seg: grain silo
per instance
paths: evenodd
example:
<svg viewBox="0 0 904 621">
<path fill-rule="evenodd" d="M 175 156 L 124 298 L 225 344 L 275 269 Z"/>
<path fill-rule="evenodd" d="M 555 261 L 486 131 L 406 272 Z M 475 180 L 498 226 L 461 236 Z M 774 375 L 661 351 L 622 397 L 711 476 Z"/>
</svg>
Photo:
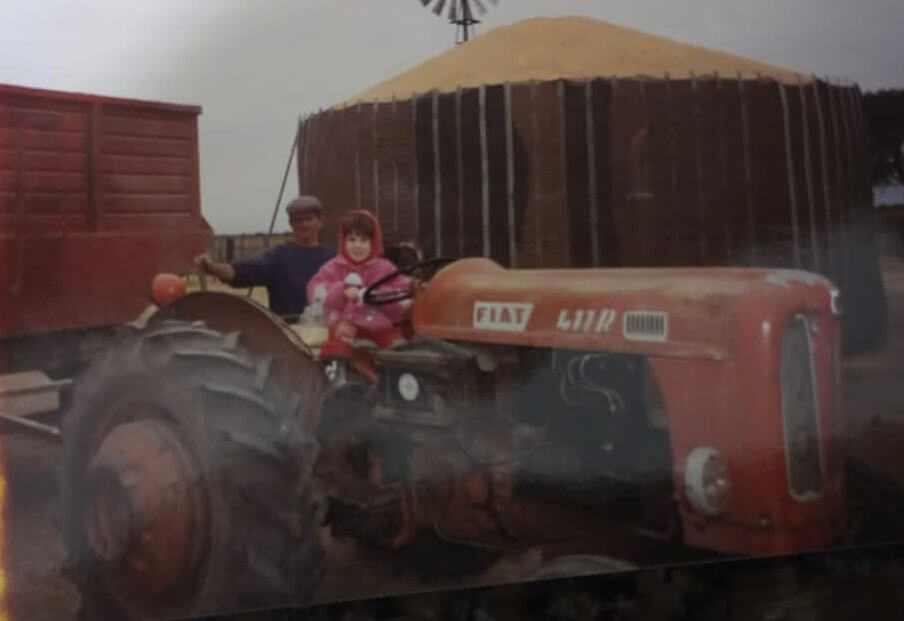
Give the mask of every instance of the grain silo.
<svg viewBox="0 0 904 621">
<path fill-rule="evenodd" d="M 327 235 L 333 234 L 337 216 L 346 208 L 368 208 L 378 215 L 390 240 L 415 239 L 428 255 L 488 256 L 509 267 L 595 266 L 777 265 L 815 270 L 840 283 L 846 298 L 848 351 L 870 348 L 885 339 L 885 299 L 872 242 L 861 222 L 871 204 L 860 90 L 855 84 L 838 83 L 585 18 L 530 19 L 490 32 L 372 88 L 348 101 L 304 119 L 299 127 L 299 186 L 322 197 L 327 207 Z"/>
</svg>

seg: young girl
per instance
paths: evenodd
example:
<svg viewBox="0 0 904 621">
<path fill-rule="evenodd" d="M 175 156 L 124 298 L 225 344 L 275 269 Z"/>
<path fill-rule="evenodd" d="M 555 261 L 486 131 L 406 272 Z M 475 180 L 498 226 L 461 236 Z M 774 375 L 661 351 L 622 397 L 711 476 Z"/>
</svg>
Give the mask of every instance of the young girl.
<svg viewBox="0 0 904 621">
<path fill-rule="evenodd" d="M 378 220 L 367 210 L 352 210 L 343 217 L 339 226 L 339 254 L 322 266 L 307 286 L 309 299 L 322 298 L 323 311 L 329 328 L 329 337 L 321 351 L 321 359 L 346 358 L 352 354 L 352 342 L 357 338 L 369 339 L 383 349 L 403 340 L 401 333 L 395 324 L 402 320 L 411 300 L 373 307 L 364 303 L 362 297 L 367 287 L 397 269 L 393 263 L 383 257 L 382 233 Z M 407 277 L 400 276 L 385 284 L 387 290 L 407 288 L 409 284 Z"/>
</svg>

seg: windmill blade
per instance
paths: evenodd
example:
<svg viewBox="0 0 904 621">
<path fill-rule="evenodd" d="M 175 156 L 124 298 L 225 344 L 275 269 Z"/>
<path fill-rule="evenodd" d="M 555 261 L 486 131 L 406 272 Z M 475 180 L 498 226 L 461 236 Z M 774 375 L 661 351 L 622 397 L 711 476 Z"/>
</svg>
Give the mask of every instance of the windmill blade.
<svg viewBox="0 0 904 621">
<path fill-rule="evenodd" d="M 428 7 L 426 6 L 433 0 L 419 0 L 424 7 Z"/>
<path fill-rule="evenodd" d="M 433 10 L 433 13 L 438 16 L 441 15 L 446 4 L 447 0 L 439 0 Z"/>
<path fill-rule="evenodd" d="M 455 22 L 458 18 L 458 4 L 459 4 L 458 0 L 453 0 L 450 6 L 449 15 L 450 21 Z"/>
</svg>

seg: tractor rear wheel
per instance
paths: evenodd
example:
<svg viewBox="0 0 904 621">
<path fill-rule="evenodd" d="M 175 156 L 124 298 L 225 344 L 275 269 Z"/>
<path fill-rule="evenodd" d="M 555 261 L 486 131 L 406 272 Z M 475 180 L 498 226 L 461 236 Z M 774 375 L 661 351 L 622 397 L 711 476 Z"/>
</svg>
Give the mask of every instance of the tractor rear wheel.
<svg viewBox="0 0 904 621">
<path fill-rule="evenodd" d="M 171 321 L 155 325 L 120 344 L 95 363 L 80 382 L 63 423 L 63 456 L 61 465 L 62 529 L 69 556 L 67 569 L 82 598 L 83 619 L 128 619 L 187 616 L 307 603 L 319 581 L 325 560 L 320 528 L 326 506 L 311 477 L 318 445 L 296 421 L 301 395 L 280 384 L 271 372 L 272 359 L 254 356 L 240 345 L 240 333 L 222 334 L 201 324 Z"/>
</svg>

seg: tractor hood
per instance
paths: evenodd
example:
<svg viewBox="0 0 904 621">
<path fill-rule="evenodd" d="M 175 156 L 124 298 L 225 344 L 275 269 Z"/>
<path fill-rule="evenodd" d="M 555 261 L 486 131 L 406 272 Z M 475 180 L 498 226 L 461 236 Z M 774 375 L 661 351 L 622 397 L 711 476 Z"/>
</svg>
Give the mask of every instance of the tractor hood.
<svg viewBox="0 0 904 621">
<path fill-rule="evenodd" d="M 439 271 L 417 296 L 411 316 L 417 335 L 460 341 L 643 354 L 676 357 L 734 358 L 739 348 L 752 346 L 751 338 L 767 337 L 773 325 L 778 328 L 793 314 L 799 312 L 826 316 L 839 315 L 837 290 L 830 281 L 814 273 L 792 270 L 748 268 L 613 268 L 591 269 L 506 269 L 485 258 L 459 260 Z"/>
</svg>

